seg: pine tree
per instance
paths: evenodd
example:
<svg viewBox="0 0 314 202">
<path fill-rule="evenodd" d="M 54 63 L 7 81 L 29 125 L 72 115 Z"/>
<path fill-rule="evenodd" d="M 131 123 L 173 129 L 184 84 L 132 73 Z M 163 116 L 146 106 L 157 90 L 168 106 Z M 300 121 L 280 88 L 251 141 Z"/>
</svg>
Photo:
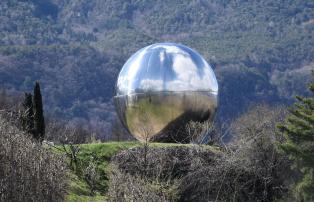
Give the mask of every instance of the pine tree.
<svg viewBox="0 0 314 202">
<path fill-rule="evenodd" d="M 42 141 L 44 137 L 45 133 L 45 124 L 43 112 L 43 108 L 41 92 L 39 83 L 37 81 L 34 88 L 33 106 L 34 112 L 34 128 L 35 134 L 34 136 L 37 140 Z"/>
<path fill-rule="evenodd" d="M 308 98 L 297 96 L 297 101 L 294 106 L 290 111 L 291 115 L 286 119 L 285 123 L 278 126 L 279 130 L 284 134 L 286 141 L 279 146 L 282 151 L 287 154 L 294 164 L 294 166 L 301 174 L 301 178 L 296 185 L 296 191 L 298 194 L 301 201 L 314 201 L 314 99 L 309 97 Z M 314 89 L 314 82 L 311 82 L 309 88 L 313 93 Z M 314 74 L 314 71 L 311 72 Z"/>
<path fill-rule="evenodd" d="M 24 98 L 24 100 L 22 104 L 23 108 L 22 119 L 22 124 L 23 130 L 27 132 L 32 133 L 32 132 L 34 128 L 34 121 L 33 104 L 33 97 L 31 93 L 25 93 Z"/>
</svg>

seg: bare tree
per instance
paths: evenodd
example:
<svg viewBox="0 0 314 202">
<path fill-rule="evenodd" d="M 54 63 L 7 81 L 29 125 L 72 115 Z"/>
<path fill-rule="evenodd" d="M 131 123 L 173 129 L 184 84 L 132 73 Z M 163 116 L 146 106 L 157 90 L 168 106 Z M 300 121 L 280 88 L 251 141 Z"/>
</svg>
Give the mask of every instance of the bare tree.
<svg viewBox="0 0 314 202">
<path fill-rule="evenodd" d="M 51 141 L 57 144 L 79 144 L 88 142 L 91 138 L 92 133 L 89 132 L 80 125 L 71 123 L 72 122 L 68 122 L 57 120 L 51 118 L 46 120 L 46 139 L 47 141 Z"/>
<path fill-rule="evenodd" d="M 153 124 L 151 119 L 149 115 L 145 110 L 146 109 L 140 109 L 140 113 L 141 115 L 139 119 L 139 123 L 138 126 L 137 126 L 142 137 L 143 143 L 144 153 L 143 151 L 144 167 L 144 172 L 146 172 L 147 161 L 147 157 L 149 150 L 149 142 L 153 135 Z"/>
<path fill-rule="evenodd" d="M 58 150 L 64 153 L 69 160 L 70 162 L 69 166 L 72 171 L 77 172 L 80 167 L 80 163 L 78 159 L 78 155 L 80 151 L 80 146 L 76 144 L 81 137 L 83 136 L 80 132 L 80 128 L 76 128 L 71 125 L 51 120 L 47 125 L 46 129 L 46 133 L 48 140 L 54 140 L 55 142 L 48 144 Z M 59 145 L 55 146 L 55 143 Z"/>
<path fill-rule="evenodd" d="M 260 183 L 262 183 L 264 187 L 262 194 L 262 198 L 269 201 L 273 200 L 282 195 L 282 193 L 287 192 L 289 187 L 285 187 L 284 184 L 291 174 L 289 168 L 290 163 L 286 157 L 277 150 L 276 144 L 282 141 L 283 137 L 276 132 L 276 124 L 283 121 L 287 112 L 285 108 L 280 106 L 272 107 L 265 105 L 257 105 L 257 106 L 250 108 L 249 111 L 237 119 L 231 124 L 231 128 L 234 138 L 230 145 L 231 151 L 229 158 L 231 160 L 235 163 L 245 165 L 254 175 L 263 177 Z"/>
</svg>

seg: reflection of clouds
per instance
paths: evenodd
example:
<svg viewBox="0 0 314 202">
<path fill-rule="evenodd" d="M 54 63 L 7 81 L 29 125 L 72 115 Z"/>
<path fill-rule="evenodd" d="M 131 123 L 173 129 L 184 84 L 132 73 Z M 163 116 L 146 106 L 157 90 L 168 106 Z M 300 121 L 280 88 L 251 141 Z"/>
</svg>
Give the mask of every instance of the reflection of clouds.
<svg viewBox="0 0 314 202">
<path fill-rule="evenodd" d="M 161 80 L 145 79 L 141 81 L 140 85 L 140 89 L 147 90 L 153 90 L 160 91 L 164 90 L 163 87 L 163 81 Z"/>
<path fill-rule="evenodd" d="M 159 57 L 162 64 L 163 62 L 164 61 L 166 56 L 165 55 L 165 51 L 161 51 L 159 55 Z"/>
<path fill-rule="evenodd" d="M 117 93 L 119 94 L 123 92 L 128 92 L 128 78 L 125 76 L 119 76 L 118 79 L 117 83 L 118 89 L 117 88 L 118 92 Z"/>
<path fill-rule="evenodd" d="M 134 55 L 130 58 L 128 60 L 121 71 L 117 83 L 119 93 L 120 92 L 126 93 L 127 94 L 132 93 L 133 90 L 131 85 L 136 79 L 140 79 L 141 78 L 136 78 L 136 76 L 138 72 L 141 68 L 142 67 L 141 64 L 144 57 L 147 52 L 146 50 L 150 47 L 147 47 L 139 51 Z"/>
<path fill-rule="evenodd" d="M 175 55 L 173 58 L 173 67 L 172 67 L 175 73 L 176 73 L 177 79 L 174 80 L 169 82 L 167 86 L 169 90 L 173 91 L 174 90 L 182 91 L 183 90 L 211 90 L 215 91 L 218 89 L 214 86 L 218 86 L 213 78 L 213 74 L 211 74 L 211 70 L 208 64 L 207 63 L 203 64 L 195 64 L 191 57 L 187 57 L 182 55 Z M 205 67 L 203 70 L 203 74 L 204 75 L 200 76 L 198 67 L 197 65 Z"/>
<path fill-rule="evenodd" d="M 214 72 L 210 66 L 205 60 L 206 59 L 202 58 L 203 64 L 205 65 L 204 69 L 206 77 L 210 78 L 210 83 L 209 83 L 211 87 L 212 91 L 214 91 L 218 92 L 218 85 Z"/>
<path fill-rule="evenodd" d="M 213 71 L 205 60 L 191 49 L 185 48 L 171 44 L 158 44 L 149 46 L 141 50 L 129 59 L 122 69 L 117 83 L 118 87 L 118 92 L 129 94 L 134 92 L 134 90 L 153 91 L 211 91 L 218 92 L 218 85 Z M 147 61 L 154 61 L 152 57 L 156 57 L 160 62 L 150 63 Z M 157 54 L 152 54 L 152 52 L 158 51 Z M 142 71 L 140 78 L 138 72 Z M 169 72 L 173 72 L 174 76 L 169 74 Z M 168 69 L 170 71 L 165 71 L 164 69 Z"/>
<path fill-rule="evenodd" d="M 156 45 L 151 47 L 152 50 L 156 49 L 160 49 L 164 50 L 167 54 L 179 54 L 186 55 L 187 57 L 188 53 L 179 47 L 178 47 L 174 45 L 166 45 L 158 44 Z"/>
<path fill-rule="evenodd" d="M 131 58 L 131 59 L 134 59 L 130 61 L 130 62 L 128 70 L 128 75 L 127 80 L 128 78 L 128 83 L 130 83 L 130 82 L 135 80 L 136 75 L 140 69 L 141 68 L 141 64 L 145 54 L 146 54 L 146 49 L 148 48 L 145 48 L 145 49 L 139 52 L 139 53 L 135 59 Z"/>
</svg>

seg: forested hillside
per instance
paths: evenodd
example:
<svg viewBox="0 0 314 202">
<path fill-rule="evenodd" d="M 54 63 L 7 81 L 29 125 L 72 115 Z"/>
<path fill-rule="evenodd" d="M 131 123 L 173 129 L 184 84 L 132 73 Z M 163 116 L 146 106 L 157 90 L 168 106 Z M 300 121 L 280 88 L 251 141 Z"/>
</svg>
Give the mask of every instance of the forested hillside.
<svg viewBox="0 0 314 202">
<path fill-rule="evenodd" d="M 228 121 L 240 115 L 251 103 L 262 102 L 274 104 L 291 102 L 296 94 L 306 94 L 305 86 L 310 79 L 310 69 L 314 69 L 314 2 L 301 0 L 266 0 L 262 1 L 230 0 L 116 0 L 1 0 L 0 5 L 0 87 L 11 93 L 30 91 L 35 81 L 40 80 L 46 111 L 48 115 L 82 123 L 104 137 L 104 128 L 108 132 L 115 117 L 112 101 L 115 80 L 120 69 L 131 54 L 141 47 L 157 42 L 178 42 L 189 46 L 201 53 L 213 67 L 219 81 L 220 93 L 218 120 Z"/>
</svg>

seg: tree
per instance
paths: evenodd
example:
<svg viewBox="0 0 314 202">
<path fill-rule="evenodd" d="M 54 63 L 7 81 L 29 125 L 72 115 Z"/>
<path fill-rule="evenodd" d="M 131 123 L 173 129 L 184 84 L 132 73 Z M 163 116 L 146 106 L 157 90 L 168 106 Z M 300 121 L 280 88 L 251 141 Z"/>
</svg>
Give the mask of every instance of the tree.
<svg viewBox="0 0 314 202">
<path fill-rule="evenodd" d="M 278 125 L 279 130 L 283 133 L 286 141 L 278 146 L 284 153 L 286 153 L 293 162 L 296 169 L 301 173 L 301 177 L 296 185 L 296 191 L 301 201 L 314 201 L 314 99 L 309 97 L 303 97 L 297 96 L 297 101 L 294 105 L 294 107 L 289 110 L 291 114 L 286 120 L 284 124 Z M 314 82 L 311 82 L 309 87 L 310 91 L 314 92 Z M 314 75 L 314 71 L 312 71 L 313 76 Z"/>
<path fill-rule="evenodd" d="M 39 82 L 36 82 L 34 89 L 33 105 L 34 113 L 34 129 L 35 133 L 34 137 L 38 140 L 42 141 L 44 137 L 45 133 L 45 124 L 43 112 L 43 108 L 41 92 Z"/>
<path fill-rule="evenodd" d="M 258 201 L 257 198 L 261 197 L 265 201 L 275 201 L 283 197 L 287 197 L 289 180 L 292 173 L 289 168 L 291 164 L 286 156 L 278 151 L 276 146 L 282 141 L 283 137 L 276 134 L 276 123 L 283 121 L 286 115 L 286 109 L 280 106 L 269 106 L 264 104 L 260 104 L 255 106 L 251 106 L 248 111 L 233 121 L 230 126 L 230 131 L 233 137 L 227 148 L 226 158 L 238 169 L 244 166 L 247 171 L 255 176 L 247 179 L 245 183 L 248 188 L 251 188 L 256 191 L 251 192 L 251 200 L 239 200 L 242 201 Z M 240 190 L 243 191 L 242 187 Z"/>
<path fill-rule="evenodd" d="M 30 93 L 25 93 L 24 98 L 24 100 L 22 104 L 23 108 L 22 119 L 22 127 L 24 131 L 32 133 L 34 128 L 34 121 L 33 104 L 33 95 Z"/>
<path fill-rule="evenodd" d="M 4 89 L 0 89 L 0 109 L 4 109 L 6 107 L 7 101 L 7 97 L 6 90 Z"/>
</svg>

